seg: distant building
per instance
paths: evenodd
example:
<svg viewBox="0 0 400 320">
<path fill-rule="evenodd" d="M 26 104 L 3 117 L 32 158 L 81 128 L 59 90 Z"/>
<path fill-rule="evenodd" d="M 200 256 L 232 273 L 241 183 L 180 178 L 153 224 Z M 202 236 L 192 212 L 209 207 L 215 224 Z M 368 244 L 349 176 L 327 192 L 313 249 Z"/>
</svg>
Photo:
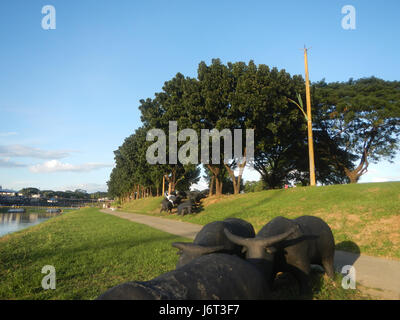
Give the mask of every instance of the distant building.
<svg viewBox="0 0 400 320">
<path fill-rule="evenodd" d="M 17 191 L 12 190 L 8 189 L 3 189 L 0 185 L 0 196 L 15 196 L 17 192 Z"/>
<path fill-rule="evenodd" d="M 42 198 L 41 197 L 41 195 L 39 194 L 33 194 L 32 193 L 31 198 L 36 199 Z"/>
<path fill-rule="evenodd" d="M 59 201 L 57 199 L 53 197 L 53 198 L 48 199 L 47 202 L 50 203 L 56 203 Z"/>
</svg>

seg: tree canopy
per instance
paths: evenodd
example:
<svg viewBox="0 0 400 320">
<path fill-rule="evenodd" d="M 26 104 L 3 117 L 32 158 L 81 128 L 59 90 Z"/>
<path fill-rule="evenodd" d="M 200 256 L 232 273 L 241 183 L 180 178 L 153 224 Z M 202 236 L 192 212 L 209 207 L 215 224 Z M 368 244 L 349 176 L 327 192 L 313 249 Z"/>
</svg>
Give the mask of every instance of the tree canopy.
<svg viewBox="0 0 400 320">
<path fill-rule="evenodd" d="M 195 79 L 179 73 L 165 83 L 160 92 L 155 93 L 154 98 L 141 99 L 139 108 L 143 125 L 127 138 L 115 153 L 115 165 L 108 182 L 110 194 L 121 198 L 135 198 L 146 195 L 159 194 L 163 178 L 168 186 L 168 190 L 187 189 L 200 178 L 199 160 L 204 165 L 206 179 L 209 184 L 210 194 L 228 192 L 238 193 L 243 187 L 242 174 L 245 167 L 250 165 L 261 174 L 263 188 L 278 188 L 290 182 L 305 185 L 309 184 L 307 125 L 303 114 L 292 101 L 305 98 L 305 82 L 301 75 L 292 76 L 284 70 L 256 64 L 252 61 L 223 64 L 219 59 L 213 59 L 210 65 L 200 61 Z M 382 158 L 392 160 L 398 148 L 400 109 L 400 83 L 373 78 L 327 83 L 323 80 L 312 85 L 312 100 L 316 179 L 321 184 L 357 182 L 360 176 L 366 172 L 369 163 L 378 161 Z M 182 163 L 176 160 L 178 151 L 185 155 L 195 150 L 199 152 L 206 145 L 210 146 L 212 141 L 211 135 L 202 140 L 203 130 L 218 130 L 222 137 L 218 163 L 212 162 L 212 153 L 205 154 L 208 159 L 200 158 L 200 153 L 195 155 L 196 162 Z M 222 131 L 233 133 L 235 129 L 242 129 L 242 142 L 246 141 L 247 129 L 251 129 L 254 135 L 254 154 L 251 159 L 245 142 L 240 155 L 235 154 L 229 159 L 225 159 L 223 149 L 229 145 Z M 146 153 L 155 140 L 165 142 L 161 151 L 165 151 L 165 162 L 150 164 L 146 158 Z M 155 128 L 162 130 L 166 137 L 147 142 L 146 135 Z M 180 134 L 186 128 L 198 135 L 196 139 Z M 171 132 L 171 121 L 176 127 L 176 133 Z"/>
<path fill-rule="evenodd" d="M 315 91 L 314 107 L 316 111 L 316 126 L 329 140 L 331 144 L 339 147 L 341 152 L 347 154 L 347 162 L 345 157 L 339 158 L 332 152 L 330 156 L 331 162 L 338 170 L 342 170 L 351 182 L 357 182 L 361 176 L 367 172 L 369 163 L 375 163 L 382 159 L 391 161 L 399 149 L 400 121 L 400 81 L 386 81 L 373 77 L 356 80 L 351 79 L 346 82 L 337 82 L 328 84 L 322 81 L 314 85 Z"/>
</svg>

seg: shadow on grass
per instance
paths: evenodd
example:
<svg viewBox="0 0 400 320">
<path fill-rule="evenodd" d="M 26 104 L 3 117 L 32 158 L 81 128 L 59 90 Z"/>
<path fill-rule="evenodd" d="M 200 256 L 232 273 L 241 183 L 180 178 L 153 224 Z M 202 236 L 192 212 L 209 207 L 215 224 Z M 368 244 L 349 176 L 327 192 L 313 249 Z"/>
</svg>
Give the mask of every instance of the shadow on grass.
<svg viewBox="0 0 400 320">
<path fill-rule="evenodd" d="M 255 208 L 259 208 L 259 207 L 264 205 L 269 202 L 273 199 L 281 196 L 285 190 L 283 189 L 277 189 L 276 192 L 272 193 L 271 196 L 263 198 L 252 205 L 244 208 L 240 211 L 238 211 L 234 212 L 227 217 L 225 218 L 232 218 L 239 217 L 243 217 L 243 210 L 250 211 Z"/>
<path fill-rule="evenodd" d="M 312 288 L 312 292 L 305 294 L 300 295 L 300 287 L 298 282 L 294 276 L 290 272 L 279 273 L 276 277 L 274 281 L 273 290 L 271 294 L 271 300 L 312 300 L 319 295 L 321 291 L 325 290 L 324 285 L 324 275 L 325 273 L 322 268 L 313 268 L 310 275 L 310 283 Z"/>
<path fill-rule="evenodd" d="M 336 250 L 340 250 L 354 253 L 359 255 L 360 253 L 360 249 L 358 245 L 352 241 L 343 241 L 341 242 L 336 244 L 335 246 Z"/>
<path fill-rule="evenodd" d="M 342 272 L 343 267 L 347 265 L 352 265 L 357 261 L 360 256 L 360 250 L 359 246 L 355 243 L 351 241 L 343 241 L 341 242 L 336 244 L 335 249 L 336 249 L 335 253 L 334 264 L 335 270 L 338 272 Z"/>
</svg>

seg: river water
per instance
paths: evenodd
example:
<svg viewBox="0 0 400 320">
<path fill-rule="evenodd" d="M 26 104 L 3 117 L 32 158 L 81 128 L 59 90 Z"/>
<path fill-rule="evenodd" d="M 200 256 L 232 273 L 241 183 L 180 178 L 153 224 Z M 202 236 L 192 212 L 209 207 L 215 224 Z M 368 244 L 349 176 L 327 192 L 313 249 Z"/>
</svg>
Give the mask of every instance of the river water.
<svg viewBox="0 0 400 320">
<path fill-rule="evenodd" d="M 0 213 L 0 237 L 5 235 L 11 233 L 24 229 L 31 226 L 39 224 L 53 217 L 54 217 L 59 215 L 63 213 L 48 213 L 44 210 L 41 212 L 35 211 L 31 212 L 30 212 L 29 208 L 25 213 Z"/>
</svg>

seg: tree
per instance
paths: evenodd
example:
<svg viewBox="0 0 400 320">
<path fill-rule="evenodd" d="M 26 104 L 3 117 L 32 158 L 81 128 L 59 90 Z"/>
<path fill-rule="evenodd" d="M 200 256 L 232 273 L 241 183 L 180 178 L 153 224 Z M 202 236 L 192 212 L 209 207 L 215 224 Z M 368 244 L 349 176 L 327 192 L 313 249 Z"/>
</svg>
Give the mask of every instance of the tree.
<svg viewBox="0 0 400 320">
<path fill-rule="evenodd" d="M 28 188 L 24 188 L 19 191 L 19 193 L 21 193 L 26 197 L 31 197 L 29 196 L 40 194 L 40 190 L 38 188 L 30 187 L 26 187 Z"/>
<path fill-rule="evenodd" d="M 181 73 L 177 73 L 175 77 L 170 80 L 165 82 L 161 92 L 156 93 L 154 99 L 147 98 L 146 100 L 141 99 L 139 109 L 141 112 L 141 119 L 145 127 L 149 130 L 153 128 L 160 129 L 169 136 L 173 134 L 169 130 L 170 121 L 175 121 L 177 124 L 177 131 L 192 127 L 188 116 L 189 112 L 186 101 L 187 101 L 192 89 L 191 84 L 193 79 L 184 77 Z M 181 188 L 186 188 L 192 183 L 198 182 L 199 178 L 199 171 L 194 164 L 183 164 L 178 161 L 175 163 L 170 163 L 170 153 L 176 150 L 171 150 L 171 146 L 167 142 L 166 151 L 167 164 L 157 164 L 157 171 L 162 172 L 161 177 L 164 176 L 168 185 L 168 191 L 170 192 L 175 190 L 178 185 Z M 177 141 L 177 150 L 184 145 L 187 141 Z"/>
<path fill-rule="evenodd" d="M 143 163 L 145 160 L 142 149 L 145 147 L 145 129 L 140 128 L 135 131 L 135 133 L 125 139 L 124 143 L 114 152 L 116 165 L 112 170 L 108 184 L 109 193 L 113 196 L 123 199 L 128 199 L 132 196 L 139 196 L 140 191 L 140 184 L 147 183 L 144 179 L 143 174 Z"/>
<path fill-rule="evenodd" d="M 146 151 L 152 142 L 146 140 L 146 135 L 150 128 L 144 126 L 137 129 L 134 134 L 126 138 L 123 144 L 114 152 L 116 165 L 112 171 L 108 183 L 108 190 L 111 196 L 117 197 L 126 201 L 155 194 L 159 196 L 163 175 L 168 179 L 171 190 L 174 190 L 176 186 L 183 188 L 189 187 L 191 183 L 196 183 L 199 179 L 199 170 L 193 165 L 182 166 L 184 165 L 150 164 L 146 158 Z"/>
<path fill-rule="evenodd" d="M 42 192 L 41 190 L 41 195 L 42 193 L 43 197 L 48 198 L 53 198 L 56 194 L 56 192 L 52 190 L 43 190 Z"/>
<path fill-rule="evenodd" d="M 328 137 L 332 144 L 336 145 L 348 156 L 340 158 L 332 154 L 331 160 L 337 169 L 343 171 L 351 183 L 355 183 L 367 172 L 370 162 L 375 163 L 382 159 L 392 160 L 399 148 L 400 122 L 400 81 L 386 81 L 373 77 L 356 80 L 350 80 L 346 82 L 337 82 L 328 84 L 323 81 L 313 84 L 314 100 L 313 104 L 316 111 L 316 126 Z"/>
<path fill-rule="evenodd" d="M 289 102 L 288 98 L 294 99 L 298 93 L 304 93 L 304 81 L 301 76 L 292 76 L 285 71 L 263 65 L 256 66 L 251 61 L 247 70 L 239 80 L 235 96 L 234 106 L 242 113 L 245 120 L 243 125 L 254 129 L 255 151 L 253 165 L 255 170 L 259 172 L 267 188 L 276 188 L 281 187 L 288 175 L 298 167 L 298 156 L 301 152 L 306 140 L 306 125 L 303 116 L 295 106 Z"/>
<path fill-rule="evenodd" d="M 208 166 L 204 166 L 204 171 L 206 173 L 202 176 L 209 185 L 208 191 L 210 196 L 214 194 L 213 191 L 219 188 L 219 192 L 214 193 L 218 195 L 225 194 L 236 194 L 240 192 L 243 188 L 243 180 L 240 180 L 239 185 L 235 188 L 230 176 L 226 168 L 222 167 L 219 173 L 218 178 L 219 184 L 216 184 L 215 174 L 210 170 Z M 234 191 L 238 190 L 238 192 Z"/>
<path fill-rule="evenodd" d="M 244 185 L 244 191 L 245 193 L 256 192 L 263 191 L 261 190 L 265 189 L 265 188 L 263 180 L 258 180 L 260 181 L 246 181 Z"/>
</svg>

